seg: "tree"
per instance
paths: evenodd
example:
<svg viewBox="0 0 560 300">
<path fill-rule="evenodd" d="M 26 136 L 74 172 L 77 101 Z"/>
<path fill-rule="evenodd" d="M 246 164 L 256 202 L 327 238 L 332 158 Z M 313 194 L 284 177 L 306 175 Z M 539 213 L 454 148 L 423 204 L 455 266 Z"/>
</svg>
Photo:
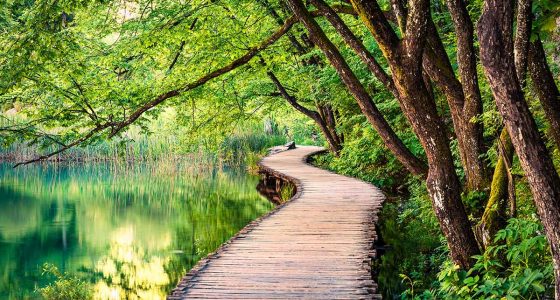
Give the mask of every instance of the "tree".
<svg viewBox="0 0 560 300">
<path fill-rule="evenodd" d="M 330 147 L 330 150 L 336 155 L 341 149 L 341 143 L 340 139 L 332 127 L 328 125 L 327 118 L 333 118 L 333 115 L 324 117 L 325 113 L 322 114 L 316 111 L 311 110 L 303 106 L 298 102 L 296 98 L 289 94 L 285 87 L 281 83 L 271 70 L 266 73 L 275 85 L 280 93 L 286 100 L 289 104 L 299 111 L 313 120 L 317 123 L 321 131 L 325 137 Z"/>
<path fill-rule="evenodd" d="M 556 299 L 560 298 L 560 234 L 558 230 L 560 226 L 560 179 L 546 148 L 541 138 L 534 120 L 525 101 L 521 86 L 517 76 L 510 76 L 515 73 L 515 64 L 513 46 L 513 3 L 506 1 L 485 0 L 483 13 L 478 25 L 478 33 L 481 45 L 480 52 L 482 63 L 500 113 L 504 117 L 504 122 L 530 186 L 539 215 L 545 229 L 548 240 L 550 244 L 555 268 L 556 286 Z"/>
<path fill-rule="evenodd" d="M 355 9 L 367 25 L 379 44 L 390 66 L 401 99 L 403 99 L 402 108 L 422 143 L 428 157 L 429 167 L 427 183 L 434 207 L 455 262 L 463 267 L 468 268 L 472 262 L 471 257 L 479 252 L 460 197 L 460 185 L 455 172 L 443 125 L 437 114 L 434 101 L 430 96 L 423 82 L 421 60 L 423 49 L 423 43 L 429 8 L 427 1 L 416 1 L 412 3 L 405 37 L 401 42 L 393 31 L 375 2 L 351 1 Z M 305 6 L 298 0 L 289 0 L 289 6 L 309 32 L 315 44 L 322 49 L 356 98 L 361 97 L 361 86 L 334 45 L 327 38 L 320 27 L 310 16 Z"/>
</svg>

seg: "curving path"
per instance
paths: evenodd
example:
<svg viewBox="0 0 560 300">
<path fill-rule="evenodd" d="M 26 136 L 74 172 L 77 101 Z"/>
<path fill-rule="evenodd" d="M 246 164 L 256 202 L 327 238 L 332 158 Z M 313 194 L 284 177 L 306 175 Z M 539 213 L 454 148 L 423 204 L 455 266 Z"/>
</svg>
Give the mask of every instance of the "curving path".
<svg viewBox="0 0 560 300">
<path fill-rule="evenodd" d="M 213 254 L 204 259 L 183 278 L 167 299 L 365 299 L 380 299 L 370 273 L 370 262 L 375 253 L 373 243 L 376 237 L 375 230 L 376 215 L 384 199 L 382 192 L 374 186 L 355 179 L 339 175 L 317 168 L 305 163 L 308 156 L 324 149 L 319 147 L 299 146 L 295 149 L 268 156 L 262 160 L 261 167 L 291 178 L 296 183 L 297 192 L 292 201 L 279 207 L 269 214 L 251 223 Z"/>
</svg>

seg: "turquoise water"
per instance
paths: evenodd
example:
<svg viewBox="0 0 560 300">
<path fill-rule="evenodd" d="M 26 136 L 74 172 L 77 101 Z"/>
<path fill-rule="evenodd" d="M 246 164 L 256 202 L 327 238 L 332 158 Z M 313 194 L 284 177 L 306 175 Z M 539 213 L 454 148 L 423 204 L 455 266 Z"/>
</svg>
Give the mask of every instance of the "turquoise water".
<svg viewBox="0 0 560 300">
<path fill-rule="evenodd" d="M 216 248 L 252 220 L 272 209 L 272 204 L 256 192 L 257 178 L 241 170 L 216 168 L 211 166 L 199 167 L 187 164 L 162 163 L 155 165 L 113 165 L 109 164 L 79 165 L 35 165 L 14 169 L 9 164 L 0 164 L 0 275 L 0 299 L 38 298 L 37 289 L 48 284 L 54 279 L 40 274 L 44 263 L 54 264 L 62 271 L 74 274 L 90 283 L 96 298 L 131 299 L 142 297 L 150 299 L 161 299 L 197 261 Z"/>
</svg>

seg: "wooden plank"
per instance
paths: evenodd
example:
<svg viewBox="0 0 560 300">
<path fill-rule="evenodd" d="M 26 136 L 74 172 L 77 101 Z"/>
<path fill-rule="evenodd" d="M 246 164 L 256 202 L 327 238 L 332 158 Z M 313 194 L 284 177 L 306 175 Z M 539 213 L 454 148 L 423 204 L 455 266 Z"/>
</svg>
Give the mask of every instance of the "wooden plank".
<svg viewBox="0 0 560 300">
<path fill-rule="evenodd" d="M 385 198 L 379 189 L 367 183 L 314 167 L 306 163 L 306 157 L 324 149 L 319 147 L 300 146 L 295 149 L 270 155 L 261 161 L 261 167 L 274 174 L 296 184 L 296 195 L 287 203 L 279 206 L 274 211 L 251 223 L 213 253 L 201 261 L 181 280 L 167 299 L 381 299 L 371 275 L 371 258 L 375 256 L 373 245 L 377 236 L 374 230 L 378 212 Z"/>
</svg>

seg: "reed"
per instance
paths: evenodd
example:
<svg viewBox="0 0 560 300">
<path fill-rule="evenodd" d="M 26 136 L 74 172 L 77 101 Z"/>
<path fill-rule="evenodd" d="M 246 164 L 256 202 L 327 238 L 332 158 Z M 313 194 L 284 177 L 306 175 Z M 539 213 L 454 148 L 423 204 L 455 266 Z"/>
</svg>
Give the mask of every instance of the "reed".
<svg viewBox="0 0 560 300">
<path fill-rule="evenodd" d="M 252 130 L 238 132 L 225 137 L 214 150 L 206 147 L 188 147 L 182 144 L 176 136 L 151 136 L 127 133 L 126 137 L 73 148 L 50 158 L 48 162 L 110 162 L 114 165 L 132 163 L 152 163 L 156 162 L 163 168 L 168 168 L 167 171 L 171 172 L 176 162 L 186 160 L 193 163 L 189 165 L 216 166 L 246 166 L 250 169 L 254 169 L 262 156 L 266 153 L 266 149 L 286 142 L 286 137 L 278 134 L 268 134 Z M 44 148 L 19 142 L 15 142 L 8 146 L 0 147 L 0 161 L 17 162 L 29 160 L 41 155 L 57 150 L 57 146 L 51 146 Z"/>
<path fill-rule="evenodd" d="M 236 133 L 225 138 L 221 144 L 218 153 L 219 158 L 224 161 L 228 165 L 232 165 L 239 166 L 244 165 L 253 170 L 262 156 L 266 154 L 266 150 L 274 146 L 285 144 L 287 140 L 286 136 L 279 134 L 268 134 L 263 132 L 253 131 L 242 132 Z"/>
</svg>

